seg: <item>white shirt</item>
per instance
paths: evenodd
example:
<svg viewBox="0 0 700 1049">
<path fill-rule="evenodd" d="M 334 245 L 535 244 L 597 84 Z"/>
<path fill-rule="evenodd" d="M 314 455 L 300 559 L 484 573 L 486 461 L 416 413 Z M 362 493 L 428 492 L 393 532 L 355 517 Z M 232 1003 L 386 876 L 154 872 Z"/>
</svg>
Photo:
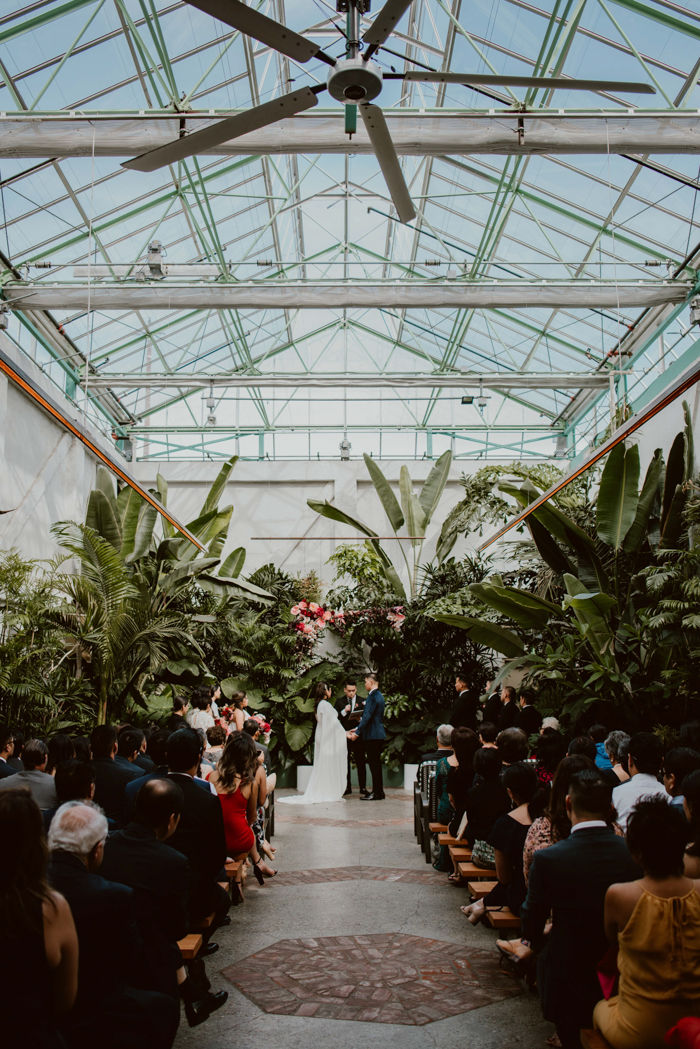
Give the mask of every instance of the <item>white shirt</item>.
<svg viewBox="0 0 700 1049">
<path fill-rule="evenodd" d="M 632 810 L 642 797 L 661 795 L 668 801 L 669 797 L 663 784 L 658 781 L 654 775 L 643 773 L 638 773 L 625 782 L 614 788 L 612 796 L 613 803 L 618 813 L 618 822 L 625 832 Z"/>
<path fill-rule="evenodd" d="M 571 832 L 574 832 L 578 830 L 593 828 L 605 828 L 607 825 L 605 821 L 601 820 L 591 820 L 589 821 L 582 821 L 572 826 Z"/>
</svg>

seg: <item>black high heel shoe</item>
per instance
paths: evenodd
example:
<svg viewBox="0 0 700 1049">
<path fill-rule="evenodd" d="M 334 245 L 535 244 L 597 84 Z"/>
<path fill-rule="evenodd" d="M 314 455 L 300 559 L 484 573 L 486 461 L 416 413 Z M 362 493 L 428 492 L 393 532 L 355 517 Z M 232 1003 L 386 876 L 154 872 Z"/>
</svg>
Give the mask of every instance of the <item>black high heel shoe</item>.
<svg viewBox="0 0 700 1049">
<path fill-rule="evenodd" d="M 253 871 L 257 881 L 260 886 L 263 886 L 265 881 L 264 876 L 260 867 L 258 863 L 253 863 Z"/>
</svg>

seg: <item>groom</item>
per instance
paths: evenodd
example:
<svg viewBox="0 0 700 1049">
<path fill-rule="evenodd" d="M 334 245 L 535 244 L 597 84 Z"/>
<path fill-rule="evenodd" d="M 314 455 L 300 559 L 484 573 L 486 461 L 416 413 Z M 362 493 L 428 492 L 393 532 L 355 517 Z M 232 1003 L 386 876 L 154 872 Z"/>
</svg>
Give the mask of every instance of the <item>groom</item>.
<svg viewBox="0 0 700 1049">
<path fill-rule="evenodd" d="M 383 717 L 385 704 L 383 696 L 379 689 L 379 683 L 376 674 L 370 673 L 365 676 L 365 684 L 368 694 L 362 718 L 355 729 L 347 733 L 348 739 L 352 741 L 359 739 L 364 741 L 366 755 L 372 776 L 372 794 L 362 795 L 361 800 L 383 800 L 385 796 L 383 789 L 381 752 L 386 739 L 383 723 Z"/>
</svg>

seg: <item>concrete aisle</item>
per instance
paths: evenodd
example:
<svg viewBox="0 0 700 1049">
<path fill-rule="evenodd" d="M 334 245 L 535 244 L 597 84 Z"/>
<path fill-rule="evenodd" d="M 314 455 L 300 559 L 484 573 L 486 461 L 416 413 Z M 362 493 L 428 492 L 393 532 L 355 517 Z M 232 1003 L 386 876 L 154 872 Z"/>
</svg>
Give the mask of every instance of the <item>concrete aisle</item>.
<svg viewBox="0 0 700 1049">
<path fill-rule="evenodd" d="M 452 887 L 426 863 L 413 838 L 411 798 L 402 791 L 391 791 L 384 803 L 360 802 L 357 794 L 334 805 L 278 806 L 275 840 L 279 877 L 260 889 L 252 876 L 246 882 L 244 905 L 231 909 L 232 924 L 215 935 L 221 950 L 206 963 L 214 991 L 226 987 L 230 1000 L 202 1026 L 190 1031 L 183 1016 L 175 1049 L 292 1049 L 375 1049 L 377 1044 L 394 1049 L 417 1049 L 466 1045 L 484 1049 L 516 1045 L 525 1049 L 542 1049 L 554 1028 L 542 1020 L 538 999 L 496 971 L 495 931 L 472 927 L 458 910 L 467 894 Z"/>
</svg>

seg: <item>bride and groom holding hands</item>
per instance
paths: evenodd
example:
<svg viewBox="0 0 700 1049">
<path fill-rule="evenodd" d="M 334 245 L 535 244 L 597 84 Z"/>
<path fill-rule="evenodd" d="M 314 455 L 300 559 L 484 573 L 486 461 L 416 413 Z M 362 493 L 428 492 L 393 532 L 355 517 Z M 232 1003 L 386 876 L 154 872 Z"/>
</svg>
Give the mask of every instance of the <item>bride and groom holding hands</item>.
<svg viewBox="0 0 700 1049">
<path fill-rule="evenodd" d="M 358 698 L 356 685 L 350 681 L 345 685 L 344 694 L 334 707 L 331 703 L 331 689 L 323 682 L 318 683 L 315 690 L 317 728 L 315 739 L 313 768 L 307 788 L 303 795 L 280 799 L 281 803 L 306 804 L 338 801 L 344 796 L 351 793 L 351 754 L 355 756 L 358 769 L 361 800 L 382 800 L 385 796 L 383 788 L 381 754 L 386 738 L 383 722 L 384 702 L 377 676 L 369 672 L 364 678 L 368 695 L 364 702 Z M 372 793 L 366 792 L 365 773 L 365 757 L 372 776 Z"/>
</svg>

